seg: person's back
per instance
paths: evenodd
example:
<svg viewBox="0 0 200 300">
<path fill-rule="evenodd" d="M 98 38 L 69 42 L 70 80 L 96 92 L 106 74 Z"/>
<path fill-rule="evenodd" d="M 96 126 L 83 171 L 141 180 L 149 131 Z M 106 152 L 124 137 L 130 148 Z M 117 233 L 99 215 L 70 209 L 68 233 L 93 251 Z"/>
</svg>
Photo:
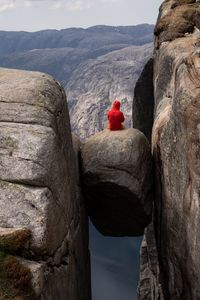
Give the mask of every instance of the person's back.
<svg viewBox="0 0 200 300">
<path fill-rule="evenodd" d="M 113 105 L 112 109 L 108 112 L 108 128 L 111 130 L 118 130 L 123 129 L 123 125 L 122 124 L 124 121 L 124 116 L 122 112 L 120 110 L 120 102 L 117 100 L 115 100 L 113 104 Z"/>
</svg>

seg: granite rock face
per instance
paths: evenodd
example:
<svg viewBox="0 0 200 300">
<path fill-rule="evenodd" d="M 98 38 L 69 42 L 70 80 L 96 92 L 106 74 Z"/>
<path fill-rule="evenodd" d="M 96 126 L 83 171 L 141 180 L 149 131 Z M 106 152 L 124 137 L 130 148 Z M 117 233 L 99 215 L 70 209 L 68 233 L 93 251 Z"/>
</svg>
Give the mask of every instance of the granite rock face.
<svg viewBox="0 0 200 300">
<path fill-rule="evenodd" d="M 158 230 L 157 234 L 158 246 L 162 265 L 162 269 L 165 275 L 166 289 L 172 299 L 199 299 L 200 295 L 199 282 L 200 271 L 199 250 L 200 246 L 199 229 L 200 222 L 199 205 L 200 186 L 199 173 L 200 162 L 199 161 L 199 129 L 200 111 L 199 107 L 200 101 L 199 83 L 200 79 L 200 56 L 195 43 L 200 41 L 200 35 L 198 32 L 195 39 L 195 34 L 191 37 L 174 41 L 166 47 L 163 47 L 158 54 L 157 60 L 160 60 L 157 71 L 160 75 L 156 84 L 156 99 L 157 103 L 156 118 L 154 123 L 153 136 L 153 151 L 156 162 L 157 186 L 157 225 Z M 169 63 L 171 66 L 171 72 L 167 71 L 169 82 L 165 87 L 159 79 L 164 75 L 163 63 Z M 173 55 L 179 53 L 179 59 Z M 159 56 L 164 54 L 163 58 Z"/>
<path fill-rule="evenodd" d="M 148 225 L 151 219 L 152 193 L 152 163 L 149 143 L 143 134 L 139 131 L 135 129 L 126 129 L 128 130 L 115 131 L 105 130 L 95 135 L 87 140 L 82 147 L 83 176 L 84 192 L 87 201 L 88 211 L 93 223 L 100 232 L 105 235 L 116 236 L 135 236 L 142 235 L 145 227 Z"/>
<path fill-rule="evenodd" d="M 155 205 L 153 215 L 153 219 L 155 231 L 149 226 L 146 230 L 141 250 L 141 269 L 139 291 L 139 299 L 151 299 L 160 290 L 159 299 L 186 300 L 200 300 L 200 290 L 199 286 L 200 276 L 200 264 L 199 255 L 200 245 L 199 226 L 200 222 L 199 203 L 200 188 L 199 135 L 200 105 L 200 93 L 199 89 L 200 75 L 200 33 L 199 29 L 200 11 L 200 2 L 193 0 L 176 1 L 170 0 L 163 2 L 155 29 L 154 71 L 153 75 L 154 91 L 154 122 L 152 134 L 152 148 L 155 164 Z M 152 263 L 156 261 L 151 256 L 152 251 L 157 251 L 158 260 L 157 272 L 153 272 Z M 157 240 L 154 244 L 154 235 Z"/>
<path fill-rule="evenodd" d="M 31 233 L 28 257 L 29 261 L 25 262 L 28 268 L 33 271 L 32 284 L 38 299 L 58 300 L 71 299 L 90 299 L 89 284 L 84 283 L 90 281 L 88 269 L 89 261 L 88 248 L 87 221 L 81 202 L 77 176 L 75 154 L 72 147 L 72 143 L 67 106 L 64 92 L 60 85 L 51 77 L 43 73 L 29 72 L 5 69 L 0 69 L 0 167 L 0 227 L 7 228 L 27 228 Z M 78 294 L 82 288 L 82 295 Z M 84 272 L 84 281 L 82 278 Z"/>
<path fill-rule="evenodd" d="M 199 258 L 200 244 L 199 227 L 200 223 L 199 202 L 200 188 L 199 131 L 200 109 L 200 92 L 199 88 L 200 76 L 200 46 L 199 17 L 200 5 L 199 1 L 172 1 L 165 1 L 161 7 L 156 29 L 156 34 L 154 58 L 154 78 L 155 116 L 152 137 L 152 149 L 155 162 L 156 190 L 155 209 L 154 214 L 155 232 L 160 268 L 160 277 L 165 299 L 180 300 L 196 300 L 200 298 L 200 262 Z M 148 284 L 151 289 L 155 290 L 152 284 Z"/>
</svg>

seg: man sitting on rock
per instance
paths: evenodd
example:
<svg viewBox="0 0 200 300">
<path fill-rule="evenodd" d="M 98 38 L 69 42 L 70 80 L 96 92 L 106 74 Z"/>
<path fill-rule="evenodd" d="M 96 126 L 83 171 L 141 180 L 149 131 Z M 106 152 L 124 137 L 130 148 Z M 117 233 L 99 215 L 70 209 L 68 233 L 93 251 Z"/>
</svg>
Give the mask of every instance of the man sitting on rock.
<svg viewBox="0 0 200 300">
<path fill-rule="evenodd" d="M 108 129 L 113 130 L 120 130 L 124 128 L 124 126 L 122 124 L 124 121 L 125 120 L 124 115 L 120 110 L 120 102 L 116 99 L 113 104 L 112 109 L 108 111 Z"/>
</svg>

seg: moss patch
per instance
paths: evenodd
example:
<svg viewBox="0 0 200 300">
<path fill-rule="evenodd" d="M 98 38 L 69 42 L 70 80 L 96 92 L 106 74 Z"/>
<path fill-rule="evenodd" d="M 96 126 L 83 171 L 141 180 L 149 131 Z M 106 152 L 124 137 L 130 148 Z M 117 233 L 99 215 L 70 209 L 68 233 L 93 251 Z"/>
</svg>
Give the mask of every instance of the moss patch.
<svg viewBox="0 0 200 300">
<path fill-rule="evenodd" d="M 177 38 L 182 37 L 187 33 L 191 33 L 195 30 L 194 29 L 195 26 L 200 29 L 200 5 L 199 3 L 191 4 L 189 4 L 194 2 L 195 1 L 185 0 L 181 0 L 176 3 L 175 4 L 176 7 L 168 14 L 159 20 L 158 21 L 156 25 L 154 33 L 155 33 L 155 35 L 159 37 L 159 44 L 165 41 L 171 41 Z"/>
<path fill-rule="evenodd" d="M 21 254 L 27 256 L 27 251 L 28 253 L 30 235 L 31 235 L 30 231 L 27 229 L 23 229 L 21 230 L 17 230 L 12 232 L 4 233 L 2 234 L 0 231 L 0 251 L 7 253 L 14 254 Z"/>
<path fill-rule="evenodd" d="M 36 298 L 32 290 L 31 285 L 31 280 L 32 276 L 30 270 L 25 266 L 21 264 L 19 260 L 15 257 L 10 255 L 5 254 L 5 253 L 0 251 L 0 300 L 35 300 Z"/>
</svg>

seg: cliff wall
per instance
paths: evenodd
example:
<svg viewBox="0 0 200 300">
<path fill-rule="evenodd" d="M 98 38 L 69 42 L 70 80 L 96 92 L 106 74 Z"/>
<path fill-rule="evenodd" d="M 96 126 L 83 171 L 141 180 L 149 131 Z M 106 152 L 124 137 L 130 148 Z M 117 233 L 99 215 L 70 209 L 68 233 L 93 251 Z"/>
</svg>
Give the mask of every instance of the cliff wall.
<svg viewBox="0 0 200 300">
<path fill-rule="evenodd" d="M 200 299 L 200 262 L 199 258 L 200 240 L 199 230 L 200 220 L 199 206 L 200 188 L 199 131 L 200 109 L 200 26 L 200 1 L 176 1 L 171 0 L 163 2 L 155 29 L 154 69 L 153 73 L 154 93 L 154 121 L 152 135 L 152 149 L 155 165 L 155 185 L 154 230 L 158 253 L 159 267 L 156 286 L 152 284 L 150 279 L 147 288 L 150 296 L 141 299 L 158 299 L 152 297 L 157 287 L 161 284 L 165 299 L 182 300 L 190 299 L 194 300 Z M 147 250 L 147 257 L 150 258 L 151 246 Z M 141 279 L 144 274 L 145 268 L 142 268 Z M 144 266 L 145 260 L 140 262 Z"/>
</svg>

